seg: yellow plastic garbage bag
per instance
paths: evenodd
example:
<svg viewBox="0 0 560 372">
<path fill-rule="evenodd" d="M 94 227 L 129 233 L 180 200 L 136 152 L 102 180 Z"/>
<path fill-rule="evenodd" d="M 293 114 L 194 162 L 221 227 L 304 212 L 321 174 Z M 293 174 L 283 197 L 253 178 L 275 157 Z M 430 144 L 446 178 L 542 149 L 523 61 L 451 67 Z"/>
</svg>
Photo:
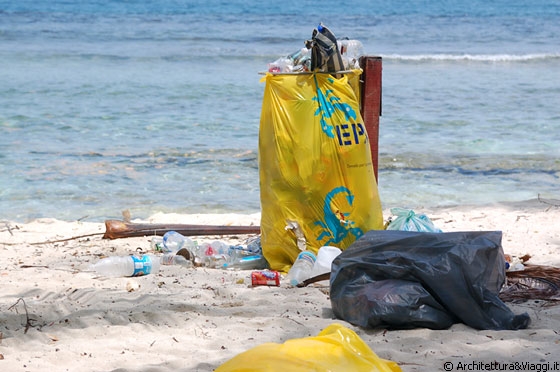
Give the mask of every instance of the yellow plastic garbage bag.
<svg viewBox="0 0 560 372">
<path fill-rule="evenodd" d="M 396 362 L 383 359 L 377 356 L 355 332 L 339 324 L 331 324 L 316 336 L 289 340 L 282 344 L 272 343 L 263 344 L 237 355 L 217 368 L 214 372 L 308 372 L 312 371 L 323 372 L 372 372 L 376 371 L 391 372 L 402 371 Z"/>
<path fill-rule="evenodd" d="M 383 229 L 383 218 L 373 166 L 368 137 L 359 109 L 359 78 L 362 70 L 356 69 L 338 78 L 326 73 L 290 74 L 267 74 L 263 79 L 266 83 L 261 114 L 259 137 L 259 165 L 261 208 L 261 241 L 263 254 L 273 270 L 287 272 L 301 251 L 306 250 L 316 253 L 321 246 L 334 246 L 343 250 L 369 230 Z"/>
</svg>

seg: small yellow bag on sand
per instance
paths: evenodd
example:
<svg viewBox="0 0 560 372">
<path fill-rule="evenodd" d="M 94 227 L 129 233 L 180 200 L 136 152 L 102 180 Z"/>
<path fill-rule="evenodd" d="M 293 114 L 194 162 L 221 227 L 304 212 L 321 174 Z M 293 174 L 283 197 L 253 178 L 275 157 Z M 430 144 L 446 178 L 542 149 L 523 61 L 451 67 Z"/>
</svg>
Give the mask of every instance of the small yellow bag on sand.
<svg viewBox="0 0 560 372">
<path fill-rule="evenodd" d="M 259 159 L 261 210 L 261 242 L 264 255 L 273 270 L 287 272 L 302 249 L 317 252 L 320 247 L 327 245 L 345 249 L 368 230 L 383 229 L 383 216 L 374 173 L 368 137 L 359 109 L 359 78 L 362 71 L 358 69 L 346 74 L 337 79 L 326 73 L 300 74 L 267 74 L 262 80 L 266 82 L 261 115 L 259 138 Z"/>
<path fill-rule="evenodd" d="M 316 336 L 289 340 L 282 344 L 272 343 L 266 343 L 255 347 L 234 357 L 217 368 L 214 372 L 307 372 L 311 371 L 346 372 L 350 371 L 357 372 L 396 372 L 402 370 L 396 362 L 379 358 L 355 332 L 339 324 L 331 324 Z"/>
</svg>

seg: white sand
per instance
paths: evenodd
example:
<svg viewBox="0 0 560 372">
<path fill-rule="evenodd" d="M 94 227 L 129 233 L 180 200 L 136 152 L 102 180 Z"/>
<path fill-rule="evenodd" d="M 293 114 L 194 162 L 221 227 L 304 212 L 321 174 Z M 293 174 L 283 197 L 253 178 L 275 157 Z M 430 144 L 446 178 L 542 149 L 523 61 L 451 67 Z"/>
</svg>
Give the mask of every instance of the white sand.
<svg viewBox="0 0 560 372">
<path fill-rule="evenodd" d="M 127 255 L 139 249 L 150 250 L 149 238 L 101 239 L 105 226 L 101 223 L 75 222 L 71 223 L 50 219 L 42 219 L 24 224 L 5 222 L 0 225 L 0 280 L 2 291 L 0 295 L 0 371 L 211 371 L 239 353 L 266 342 L 283 342 L 289 339 L 313 336 L 332 323 L 340 323 L 355 331 L 380 357 L 396 361 L 404 371 L 422 371 L 443 370 L 444 362 L 451 362 L 456 372 L 458 362 L 549 363 L 551 369 L 560 359 L 560 308 L 559 304 L 536 301 L 507 305 L 516 313 L 527 312 L 533 320 L 529 329 L 516 331 L 478 331 L 459 323 L 446 330 L 415 329 L 403 331 L 365 330 L 333 318 L 327 284 L 304 288 L 250 286 L 250 271 L 225 271 L 216 269 L 163 266 L 159 273 L 137 278 L 103 278 L 84 270 L 101 255 Z M 462 207 L 415 211 L 425 213 L 444 231 L 502 230 L 504 252 L 516 256 L 531 254 L 531 263 L 560 266 L 560 207 L 536 201 L 522 203 L 481 207 Z M 260 223 L 259 215 L 170 215 L 155 215 L 149 222 L 246 225 Z M 92 233 L 100 235 L 57 243 L 31 244 Z M 196 237 L 199 242 L 217 239 L 230 242 L 243 242 L 244 237 Z M 128 293 L 127 285 L 138 289 Z M 27 318 L 31 325 L 25 332 Z"/>
</svg>

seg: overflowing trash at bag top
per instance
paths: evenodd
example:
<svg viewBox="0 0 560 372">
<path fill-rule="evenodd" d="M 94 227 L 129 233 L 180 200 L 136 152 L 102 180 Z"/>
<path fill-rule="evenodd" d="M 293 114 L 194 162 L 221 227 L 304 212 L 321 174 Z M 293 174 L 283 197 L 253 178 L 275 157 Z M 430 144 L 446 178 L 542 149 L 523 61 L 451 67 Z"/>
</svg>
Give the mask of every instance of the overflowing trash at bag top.
<svg viewBox="0 0 560 372">
<path fill-rule="evenodd" d="M 355 69 L 360 68 L 359 63 L 359 58 L 364 55 L 364 49 L 362 43 L 358 40 L 350 39 L 347 37 L 337 39 L 332 31 L 321 23 L 313 32 L 311 39 L 304 41 L 304 46 L 300 49 L 288 55 L 283 56 L 268 64 L 268 72 L 275 73 L 291 73 L 319 71 L 332 72 Z"/>
</svg>

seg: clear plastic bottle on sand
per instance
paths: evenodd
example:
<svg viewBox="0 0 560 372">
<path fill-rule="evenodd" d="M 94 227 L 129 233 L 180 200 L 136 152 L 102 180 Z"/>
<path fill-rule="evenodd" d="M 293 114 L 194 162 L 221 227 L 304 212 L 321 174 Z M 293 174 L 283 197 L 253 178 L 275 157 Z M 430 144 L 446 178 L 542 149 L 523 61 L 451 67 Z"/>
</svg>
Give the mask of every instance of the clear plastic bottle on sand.
<svg viewBox="0 0 560 372">
<path fill-rule="evenodd" d="M 222 266 L 223 269 L 234 269 L 243 270 L 264 269 L 269 265 L 263 256 L 259 254 L 255 255 L 230 256 L 229 258 Z"/>
<path fill-rule="evenodd" d="M 163 247 L 162 250 L 164 252 L 175 252 L 183 248 L 187 248 L 193 254 L 193 249 L 196 244 L 194 241 L 189 238 L 184 236 L 176 231 L 168 231 L 163 235 L 162 242 Z"/>
<path fill-rule="evenodd" d="M 220 268 L 228 259 L 228 255 L 229 245 L 223 242 L 218 241 L 214 241 L 209 243 L 207 242 L 201 244 L 198 248 L 195 259 L 198 265 L 207 267 L 212 268 Z"/>
<path fill-rule="evenodd" d="M 103 276 L 112 277 L 130 277 L 147 275 L 158 272 L 160 267 L 160 258 L 156 256 L 146 254 L 142 256 L 115 256 L 104 258 L 100 260 L 91 266 L 92 270 Z"/>
<path fill-rule="evenodd" d="M 298 256 L 288 273 L 286 278 L 291 286 L 296 286 L 305 280 L 312 276 L 313 269 L 316 259 L 315 253 L 308 251 L 302 251 Z"/>
</svg>

